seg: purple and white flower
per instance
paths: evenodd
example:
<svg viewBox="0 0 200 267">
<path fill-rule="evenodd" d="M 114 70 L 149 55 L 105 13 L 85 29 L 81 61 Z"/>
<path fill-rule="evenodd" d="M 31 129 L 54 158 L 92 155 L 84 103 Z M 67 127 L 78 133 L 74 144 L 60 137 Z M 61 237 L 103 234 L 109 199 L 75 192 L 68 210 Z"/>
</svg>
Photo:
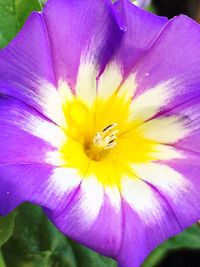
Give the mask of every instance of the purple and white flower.
<svg viewBox="0 0 200 267">
<path fill-rule="evenodd" d="M 119 0 L 114 3 L 108 0 L 49 0 L 42 13 L 33 12 L 20 33 L 6 48 L 0 51 L 0 214 L 5 216 L 25 200 L 42 206 L 48 217 L 63 233 L 102 254 L 116 259 L 121 267 L 138 267 L 155 247 L 166 239 L 178 233 L 198 220 L 200 215 L 200 26 L 186 16 L 179 16 L 171 20 L 154 15 L 137 7 L 127 0 Z"/>
</svg>

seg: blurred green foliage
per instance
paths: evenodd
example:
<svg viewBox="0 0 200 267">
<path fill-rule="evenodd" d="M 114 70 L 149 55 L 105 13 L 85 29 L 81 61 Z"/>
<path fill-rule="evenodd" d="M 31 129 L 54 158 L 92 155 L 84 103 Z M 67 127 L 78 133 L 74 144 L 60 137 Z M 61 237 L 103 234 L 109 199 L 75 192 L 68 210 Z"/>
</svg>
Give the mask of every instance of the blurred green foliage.
<svg viewBox="0 0 200 267">
<path fill-rule="evenodd" d="M 40 208 L 29 204 L 24 204 L 8 216 L 0 219 L 0 267 L 117 267 L 116 261 L 103 257 L 87 248 L 76 243 L 68 239 L 57 230 L 47 219 Z M 0 0 L 0 48 L 4 47 L 18 32 L 24 23 L 31 11 L 36 10 L 41 10 L 45 0 Z M 176 250 L 181 248 L 200 249 L 200 229 L 196 224 L 181 234 L 175 237 L 170 239 L 156 249 L 145 262 L 143 267 L 155 267 L 169 250 Z"/>
<path fill-rule="evenodd" d="M 154 250 L 143 265 L 143 267 L 155 267 L 167 253 L 168 252 L 172 250 L 185 249 L 199 249 L 200 251 L 200 229 L 198 225 L 197 224 L 187 229 L 182 233 L 166 241 L 155 250 Z"/>
<path fill-rule="evenodd" d="M 7 267 L 116 267 L 116 263 L 112 260 L 101 256 L 94 252 L 68 239 L 56 229 L 54 225 L 48 220 L 42 211 L 42 209 L 36 206 L 29 204 L 24 204 L 17 209 L 16 214 L 15 225 L 13 229 L 12 234 L 8 242 L 6 242 L 2 248 L 2 254 Z M 6 228 L 9 217 L 4 219 L 5 226 L 2 223 L 3 230 Z"/>
<path fill-rule="evenodd" d="M 27 18 L 32 11 L 40 11 L 47 0 L 0 0 L 0 48 L 2 48 L 6 46 L 16 35 L 19 30 L 20 30 L 24 23 Z M 150 5 L 148 10 L 152 11 L 154 10 L 152 6 L 153 5 Z"/>
<path fill-rule="evenodd" d="M 80 267 L 117 267 L 117 263 L 113 260 L 102 256 L 83 246 L 67 238 L 60 232 L 56 228 L 46 217 L 40 207 L 25 203 L 18 208 L 15 212 L 4 218 L 0 218 L 0 237 L 1 245 L 4 243 L 1 249 L 0 258 L 0 267 Z M 200 228 L 196 225 L 194 225 L 179 235 L 168 240 L 153 251 L 143 265 L 143 267 L 155 267 L 169 251 L 183 248 L 194 249 L 200 249 Z"/>
<path fill-rule="evenodd" d="M 0 217 L 0 249 L 2 245 L 7 242 L 11 235 L 12 235 L 14 227 L 15 217 L 15 212 L 12 213 L 6 217 Z"/>
<path fill-rule="evenodd" d="M 42 6 L 42 4 L 40 0 L 0 0 L 0 48 L 5 46 L 16 34 L 20 29 L 21 28 L 30 12 L 34 10 L 41 10 Z"/>
</svg>

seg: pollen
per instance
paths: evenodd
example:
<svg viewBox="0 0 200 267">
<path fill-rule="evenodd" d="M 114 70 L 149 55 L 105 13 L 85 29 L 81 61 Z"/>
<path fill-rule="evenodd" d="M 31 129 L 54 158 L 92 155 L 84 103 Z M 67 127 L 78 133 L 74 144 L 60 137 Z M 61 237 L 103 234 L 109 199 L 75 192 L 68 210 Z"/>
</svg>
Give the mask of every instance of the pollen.
<svg viewBox="0 0 200 267">
<path fill-rule="evenodd" d="M 84 148 L 85 148 L 85 152 L 89 159 L 90 159 L 94 161 L 99 161 L 104 159 L 109 156 L 109 152 L 117 145 L 116 138 L 117 140 L 117 133 L 120 131 L 116 128 L 118 124 L 116 123 L 112 123 L 103 128 L 102 131 L 96 133 L 92 141 L 86 142 Z"/>
<path fill-rule="evenodd" d="M 105 127 L 101 132 L 97 132 L 93 140 L 93 144 L 96 146 L 105 150 L 114 148 L 116 145 L 116 135 L 119 131 L 120 130 L 116 130 L 117 123 L 113 123 Z"/>
</svg>

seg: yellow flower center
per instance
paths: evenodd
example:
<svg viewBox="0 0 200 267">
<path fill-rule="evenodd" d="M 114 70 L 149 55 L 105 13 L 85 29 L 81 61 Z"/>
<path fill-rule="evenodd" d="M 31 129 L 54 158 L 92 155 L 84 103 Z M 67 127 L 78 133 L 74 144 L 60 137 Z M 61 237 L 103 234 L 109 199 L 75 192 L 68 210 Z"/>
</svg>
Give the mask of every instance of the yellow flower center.
<svg viewBox="0 0 200 267">
<path fill-rule="evenodd" d="M 116 145 L 116 135 L 118 132 L 119 131 L 114 128 L 117 126 L 117 123 L 113 123 L 105 127 L 101 132 L 97 132 L 94 137 L 92 141 L 92 143 L 85 144 L 85 152 L 90 159 L 93 160 L 97 161 L 101 160 L 106 153 L 106 150 L 109 150 L 115 147 Z"/>
<path fill-rule="evenodd" d="M 120 185 L 120 181 L 123 175 L 135 176 L 130 164 L 147 162 L 156 159 L 152 155 L 156 148 L 157 142 L 148 139 L 144 137 L 143 133 L 138 126 L 142 122 L 137 120 L 132 119 L 131 101 L 115 93 L 111 97 L 104 99 L 97 97 L 94 101 L 92 105 L 87 104 L 77 97 L 72 97 L 72 99 L 65 102 L 63 106 L 66 120 L 66 125 L 65 129 L 66 135 L 66 142 L 61 146 L 60 150 L 64 164 L 64 166 L 77 169 L 82 177 L 96 176 L 101 183 L 105 186 Z"/>
</svg>

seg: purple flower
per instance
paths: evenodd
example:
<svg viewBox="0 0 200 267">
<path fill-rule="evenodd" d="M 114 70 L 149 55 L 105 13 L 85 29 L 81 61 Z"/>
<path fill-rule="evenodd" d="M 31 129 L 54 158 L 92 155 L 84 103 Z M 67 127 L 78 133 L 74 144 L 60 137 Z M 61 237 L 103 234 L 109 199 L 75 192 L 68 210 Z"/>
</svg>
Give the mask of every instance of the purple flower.
<svg viewBox="0 0 200 267">
<path fill-rule="evenodd" d="M 119 0 L 113 4 L 108 0 L 49 0 L 42 13 L 33 13 L 17 37 L 4 49 L 0 51 L 0 175 L 1 179 L 0 192 L 0 215 L 6 215 L 22 202 L 27 201 L 41 205 L 49 218 L 61 231 L 70 237 L 99 252 L 118 260 L 120 267 L 138 267 L 155 247 L 166 239 L 178 233 L 198 220 L 200 216 L 200 83 L 200 26 L 186 16 L 179 16 L 169 21 L 140 9 L 127 0 Z"/>
</svg>

